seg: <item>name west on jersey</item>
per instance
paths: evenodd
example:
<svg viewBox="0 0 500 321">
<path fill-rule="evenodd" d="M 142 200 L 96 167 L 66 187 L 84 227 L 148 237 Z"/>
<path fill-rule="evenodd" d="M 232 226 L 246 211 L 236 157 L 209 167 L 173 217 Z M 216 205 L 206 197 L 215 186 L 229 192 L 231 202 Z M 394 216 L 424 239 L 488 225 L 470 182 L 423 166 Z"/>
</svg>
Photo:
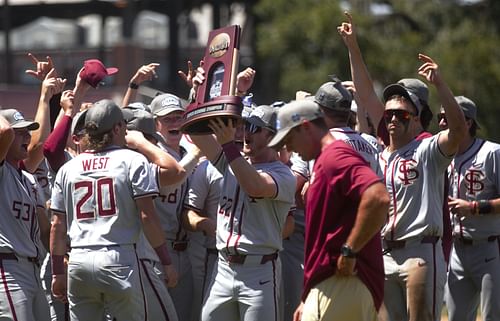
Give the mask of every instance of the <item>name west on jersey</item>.
<svg viewBox="0 0 500 321">
<path fill-rule="evenodd" d="M 99 170 L 106 169 L 107 164 L 109 159 L 109 157 L 94 157 L 94 158 L 82 160 L 82 166 L 84 171 L 95 170 Z"/>
</svg>

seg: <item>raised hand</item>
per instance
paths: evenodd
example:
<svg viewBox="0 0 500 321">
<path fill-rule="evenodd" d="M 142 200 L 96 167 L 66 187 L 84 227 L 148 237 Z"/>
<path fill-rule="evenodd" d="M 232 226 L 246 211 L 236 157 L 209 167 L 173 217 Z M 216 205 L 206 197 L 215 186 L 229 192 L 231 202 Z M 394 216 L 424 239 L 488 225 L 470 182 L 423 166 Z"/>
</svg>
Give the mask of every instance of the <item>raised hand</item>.
<svg viewBox="0 0 500 321">
<path fill-rule="evenodd" d="M 59 93 L 63 90 L 67 80 L 65 79 L 57 78 L 57 73 L 56 71 L 53 67 L 46 75 L 42 83 L 42 88 L 41 90 L 43 95 L 44 95 L 49 99 L 53 96 Z"/>
<path fill-rule="evenodd" d="M 433 59 L 423 54 L 419 53 L 418 58 L 419 60 L 423 62 L 423 64 L 419 67 L 418 72 L 419 76 L 420 75 L 427 79 L 426 80 L 435 85 L 442 81 L 442 79 L 439 71 L 439 67 L 437 63 L 435 63 Z"/>
<path fill-rule="evenodd" d="M 35 66 L 34 70 L 29 69 L 25 71 L 25 73 L 32 76 L 37 79 L 41 81 L 43 81 L 48 73 L 54 68 L 54 65 L 50 56 L 46 57 L 47 61 L 41 61 L 36 58 L 33 54 L 29 53 L 28 54 Z M 56 72 L 53 76 L 57 78 L 57 73 Z"/>
<path fill-rule="evenodd" d="M 247 93 L 249 89 L 250 89 L 253 83 L 256 71 L 253 69 L 249 67 L 247 67 L 247 68 L 239 73 L 238 72 L 236 83 L 237 92 L 240 93 Z"/>
<path fill-rule="evenodd" d="M 355 25 L 354 27 L 352 16 L 349 12 L 345 11 L 344 13 L 347 18 L 348 22 L 343 22 L 339 27 L 338 25 L 337 30 L 342 38 L 346 46 L 349 47 L 357 43 Z"/>
<path fill-rule="evenodd" d="M 178 71 L 178 74 L 181 78 L 187 85 L 188 87 L 192 88 L 193 86 L 193 80 L 196 74 L 196 72 L 193 68 L 192 62 L 188 60 L 187 65 L 188 65 L 188 69 L 187 73 L 185 73 L 181 70 Z M 200 64 L 201 66 L 201 62 L 200 60 Z"/>
<path fill-rule="evenodd" d="M 227 126 L 221 118 L 217 118 L 214 120 L 210 120 L 208 126 L 212 130 L 216 137 L 216 138 L 220 145 L 233 141 L 236 133 L 236 129 L 233 125 L 233 120 L 228 118 Z"/>
<path fill-rule="evenodd" d="M 131 82 L 136 84 L 139 85 L 145 81 L 150 81 L 154 78 L 157 78 L 156 69 L 160 64 L 158 63 L 149 63 L 151 64 L 141 66 L 137 71 L 130 81 Z"/>
<path fill-rule="evenodd" d="M 62 92 L 62 93 L 60 101 L 60 105 L 66 115 L 71 115 L 73 114 L 74 102 L 74 94 L 72 90 L 66 90 Z"/>
<path fill-rule="evenodd" d="M 192 79 L 192 88 L 196 91 L 199 86 L 205 81 L 205 71 L 203 67 L 204 66 L 204 62 L 202 59 L 200 62 L 200 65 L 197 67 L 196 72 L 193 78 Z"/>
</svg>

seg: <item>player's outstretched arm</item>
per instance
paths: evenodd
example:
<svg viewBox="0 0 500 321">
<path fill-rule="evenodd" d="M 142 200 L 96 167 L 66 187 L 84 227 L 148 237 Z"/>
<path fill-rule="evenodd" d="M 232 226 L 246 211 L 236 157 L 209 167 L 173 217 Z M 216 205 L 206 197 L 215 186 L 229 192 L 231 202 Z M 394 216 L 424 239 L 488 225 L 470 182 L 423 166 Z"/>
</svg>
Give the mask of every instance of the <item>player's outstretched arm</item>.
<svg viewBox="0 0 500 321">
<path fill-rule="evenodd" d="M 131 78 L 129 82 L 129 85 L 126 92 L 122 102 L 122 107 L 128 106 L 130 103 L 135 101 L 137 96 L 137 91 L 139 87 L 143 82 L 152 80 L 153 78 L 157 77 L 156 68 L 161 64 L 157 63 L 149 63 L 151 64 L 141 66 Z"/>
<path fill-rule="evenodd" d="M 348 21 L 341 24 L 337 29 L 343 40 L 349 52 L 351 72 L 351 76 L 359 98 L 359 104 L 365 106 L 370 117 L 374 124 L 378 124 L 382 117 L 384 110 L 384 106 L 376 94 L 373 86 L 373 82 L 367 68 L 357 41 L 356 29 L 352 17 L 350 13 L 345 12 Z"/>
<path fill-rule="evenodd" d="M 390 200 L 388 193 L 384 184 L 379 182 L 372 185 L 365 190 L 361 196 L 360 202 L 354 225 L 345 243 L 355 252 L 359 252 L 368 242 L 374 236 L 379 233 L 386 220 Z M 340 275 L 348 276 L 354 274 L 355 259 L 339 256 L 337 263 L 337 270 Z"/>
<path fill-rule="evenodd" d="M 52 292 L 55 298 L 64 302 L 67 302 L 67 283 L 66 272 L 64 264 L 64 256 L 66 253 L 66 231 L 67 233 L 66 216 L 64 213 L 53 212 L 52 213 L 53 220 L 52 221 L 50 236 L 50 250 L 52 269 Z"/>
<path fill-rule="evenodd" d="M 152 197 L 144 197 L 135 200 L 136 203 L 141 213 L 141 218 L 144 234 L 159 257 L 161 263 L 164 267 L 167 285 L 174 288 L 178 281 L 178 277 L 177 273 L 173 267 L 168 251 L 167 245 L 164 233 L 163 233 L 159 219 L 156 213 Z"/>
<path fill-rule="evenodd" d="M 3 162 L 13 141 L 15 136 L 14 131 L 11 127 L 8 121 L 2 116 L 0 116 L 0 162 Z"/>
<path fill-rule="evenodd" d="M 24 160 L 24 167 L 30 172 L 34 172 L 44 158 L 43 151 L 43 144 L 50 132 L 50 99 L 55 95 L 62 91 L 66 83 L 66 79 L 56 78 L 57 72 L 53 67 L 47 74 L 42 83 L 38 106 L 34 121 L 40 124 L 39 128 L 33 131 L 32 132 L 32 137 L 28 149 L 28 158 Z"/>
<path fill-rule="evenodd" d="M 160 167 L 160 185 L 162 186 L 176 184 L 182 182 L 186 179 L 188 171 L 168 153 L 160 149 L 159 147 L 148 141 L 140 131 L 132 130 L 128 130 L 126 137 L 127 146 L 145 155 L 148 160 Z"/>
<path fill-rule="evenodd" d="M 425 77 L 427 81 L 431 82 L 436 88 L 446 115 L 448 126 L 448 130 L 442 132 L 439 138 L 438 142 L 440 149 L 445 155 L 450 156 L 454 155 L 458 150 L 459 145 L 465 137 L 467 129 L 465 118 L 461 109 L 455 99 L 451 91 L 441 75 L 438 64 L 431 58 L 420 53 L 418 57 L 423 63 L 418 70 L 419 75 Z"/>
<path fill-rule="evenodd" d="M 220 144 L 228 162 L 241 188 L 249 195 L 253 197 L 276 197 L 277 189 L 276 181 L 268 174 L 264 172 L 259 172 L 244 158 L 242 156 L 239 150 L 234 143 L 235 132 L 236 130 L 233 125 L 233 121 L 229 120 L 227 125 L 220 119 L 218 118 L 214 120 L 210 120 L 209 125 L 217 138 L 218 143 Z"/>
</svg>

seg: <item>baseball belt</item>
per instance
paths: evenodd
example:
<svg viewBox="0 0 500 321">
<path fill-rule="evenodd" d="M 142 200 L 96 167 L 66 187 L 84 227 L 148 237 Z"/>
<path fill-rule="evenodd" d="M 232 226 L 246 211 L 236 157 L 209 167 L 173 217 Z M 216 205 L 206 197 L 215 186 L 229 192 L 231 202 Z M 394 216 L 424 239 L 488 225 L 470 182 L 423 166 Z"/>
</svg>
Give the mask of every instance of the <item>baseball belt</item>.
<svg viewBox="0 0 500 321">
<path fill-rule="evenodd" d="M 19 261 L 19 257 L 16 254 L 12 253 L 0 253 L 0 260 L 12 260 Z M 39 267 L 40 266 L 39 263 L 38 259 L 35 257 L 25 257 L 29 262 L 33 263 Z"/>
<path fill-rule="evenodd" d="M 490 236 L 485 239 L 472 239 L 459 236 L 454 236 L 454 241 L 461 244 L 462 245 L 469 246 L 486 243 L 494 242 L 500 239 L 500 236 L 496 235 L 492 235 L 494 236 Z"/>
</svg>

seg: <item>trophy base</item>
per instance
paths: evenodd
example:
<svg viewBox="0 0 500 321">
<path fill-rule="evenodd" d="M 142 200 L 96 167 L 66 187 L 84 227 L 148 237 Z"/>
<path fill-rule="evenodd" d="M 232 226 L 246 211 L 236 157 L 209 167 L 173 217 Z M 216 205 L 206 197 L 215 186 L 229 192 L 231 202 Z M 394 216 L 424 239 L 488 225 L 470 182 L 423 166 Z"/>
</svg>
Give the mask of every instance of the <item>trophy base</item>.
<svg viewBox="0 0 500 321">
<path fill-rule="evenodd" d="M 227 119 L 235 119 L 237 120 L 241 119 L 241 113 L 243 108 L 241 98 L 238 96 L 221 96 L 202 104 L 193 103 L 188 106 L 184 115 L 184 122 L 180 129 L 182 132 L 193 135 L 198 135 L 211 134 L 212 130 L 208 126 L 210 119 L 218 118 L 222 118 L 227 125 Z"/>
</svg>

